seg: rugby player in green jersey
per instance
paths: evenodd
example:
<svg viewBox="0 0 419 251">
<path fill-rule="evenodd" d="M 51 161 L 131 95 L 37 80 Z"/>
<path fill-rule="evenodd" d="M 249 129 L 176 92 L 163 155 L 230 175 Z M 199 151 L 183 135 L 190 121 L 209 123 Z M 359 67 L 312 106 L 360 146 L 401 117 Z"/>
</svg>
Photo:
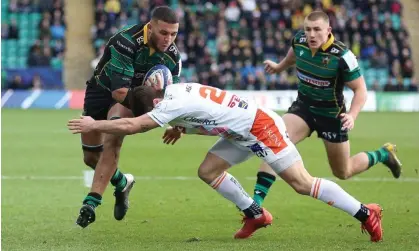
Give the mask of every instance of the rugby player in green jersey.
<svg viewBox="0 0 419 251">
<path fill-rule="evenodd" d="M 133 90 L 144 83 L 160 91 L 164 87 L 143 79 L 149 69 L 158 64 L 162 64 L 168 67 L 172 73 L 174 83 L 178 83 L 181 70 L 181 63 L 180 54 L 174 42 L 178 32 L 179 22 L 175 12 L 167 6 L 161 6 L 153 9 L 150 22 L 146 24 L 129 26 L 122 29 L 109 39 L 102 57 L 97 66 L 91 79 L 87 82 L 85 95 L 83 115 L 92 117 L 99 120 L 108 119 L 112 120 L 125 117 L 139 116 L 149 111 L 147 106 L 142 110 L 131 110 L 133 100 L 132 96 Z M 114 218 L 122 221 L 128 209 L 128 197 L 134 183 L 134 177 L 130 174 L 123 174 L 117 167 L 119 155 L 123 140 L 122 136 L 90 132 L 81 134 L 81 138 L 85 164 L 95 170 L 94 179 L 107 179 L 109 171 L 103 170 L 114 170 L 113 175 L 110 180 L 115 189 L 115 197 Z M 102 201 L 101 194 L 96 193 L 103 188 L 93 186 L 91 191 L 83 201 L 83 205 L 88 207 L 94 218 L 94 210 Z M 85 228 L 88 223 L 82 216 L 84 206 L 76 223 Z"/>
<path fill-rule="evenodd" d="M 355 56 L 344 44 L 336 40 L 331 32 L 328 16 L 324 12 L 314 11 L 305 18 L 303 31 L 298 32 L 292 41 L 292 46 L 283 60 L 279 64 L 269 60 L 264 61 L 267 74 L 279 73 L 296 64 L 298 83 L 298 97 L 283 117 L 291 140 L 295 144 L 310 136 L 313 131 L 317 132 L 318 137 L 323 140 L 332 172 L 338 178 L 344 180 L 367 170 L 372 166 L 380 162 L 387 166 L 395 178 L 399 178 L 401 171 L 401 164 L 396 155 L 395 145 L 387 143 L 376 151 L 361 152 L 350 157 L 350 146 L 347 133 L 354 127 L 354 123 L 367 98 L 367 92 L 366 85 Z M 264 162 L 259 170 L 254 191 L 254 199 L 261 205 L 275 179 L 274 172 Z M 344 86 L 349 87 L 354 93 L 350 109 L 346 110 L 343 93 Z"/>
</svg>

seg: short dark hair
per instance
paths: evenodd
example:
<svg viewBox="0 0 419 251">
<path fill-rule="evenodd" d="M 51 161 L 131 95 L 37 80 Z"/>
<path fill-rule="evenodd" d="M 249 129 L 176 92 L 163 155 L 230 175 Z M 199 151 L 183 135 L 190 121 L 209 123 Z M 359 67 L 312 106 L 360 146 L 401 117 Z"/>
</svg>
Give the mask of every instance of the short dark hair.
<svg viewBox="0 0 419 251">
<path fill-rule="evenodd" d="M 312 21 L 316 21 L 320 19 L 322 19 L 328 23 L 329 23 L 329 17 L 325 12 L 321 11 L 317 10 L 319 11 L 314 11 L 310 13 L 307 17 L 307 20 Z"/>
<path fill-rule="evenodd" d="M 153 100 L 158 97 L 158 95 L 157 91 L 153 88 L 152 87 L 143 85 L 144 86 L 140 86 L 136 87 L 132 90 L 133 94 L 130 101 L 131 107 L 132 113 L 133 111 L 134 116 L 140 116 L 150 111 L 154 108 Z"/>
<path fill-rule="evenodd" d="M 156 20 L 156 21 L 160 20 L 164 22 L 172 24 L 175 24 L 179 23 L 179 19 L 174 10 L 167 6 L 158 6 L 152 10 L 151 19 Z"/>
</svg>

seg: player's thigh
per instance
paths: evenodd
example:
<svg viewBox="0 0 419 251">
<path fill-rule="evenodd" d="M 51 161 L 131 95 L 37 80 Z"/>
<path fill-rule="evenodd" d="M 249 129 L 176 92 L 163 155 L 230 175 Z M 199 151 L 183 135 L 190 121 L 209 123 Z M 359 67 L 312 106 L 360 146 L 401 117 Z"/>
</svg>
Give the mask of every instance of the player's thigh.
<svg viewBox="0 0 419 251">
<path fill-rule="evenodd" d="M 288 135 L 291 141 L 295 144 L 297 144 L 306 138 L 309 137 L 312 131 L 305 120 L 299 116 L 295 114 L 290 113 L 286 113 L 282 117 L 286 126 Z"/>
<path fill-rule="evenodd" d="M 349 171 L 350 151 L 350 145 L 349 141 L 342 142 L 338 143 L 331 142 L 323 139 L 329 163 L 334 175 L 340 178 L 346 177 Z"/>
<path fill-rule="evenodd" d="M 254 155 L 246 148 L 236 144 L 232 141 L 224 138 L 220 138 L 213 146 L 209 151 L 204 160 L 200 166 L 198 170 L 198 176 L 206 182 L 210 182 L 220 175 L 221 173 L 225 171 L 232 166 L 244 162 Z"/>
<path fill-rule="evenodd" d="M 340 119 L 335 117 L 315 116 L 315 130 L 317 131 L 318 137 L 323 139 L 328 142 L 335 143 L 341 143 L 345 142 L 349 139 L 347 130 L 342 130 L 342 123 Z"/>
<path fill-rule="evenodd" d="M 124 136 L 111 134 L 105 134 L 104 137 L 104 151 L 109 151 L 118 155 L 123 142 Z M 108 120 L 113 120 L 122 118 L 126 118 L 133 117 L 131 110 L 116 102 L 111 106 L 107 115 Z"/>
<path fill-rule="evenodd" d="M 83 115 L 92 117 L 96 120 L 106 120 L 109 108 L 113 101 L 110 92 L 95 84 L 88 81 L 86 84 L 85 98 L 84 100 Z M 96 166 L 98 160 L 100 155 L 103 150 L 103 134 L 96 132 L 90 132 L 81 134 L 81 140 L 84 157 L 84 162 L 88 165 L 92 167 Z"/>
<path fill-rule="evenodd" d="M 289 138 L 293 144 L 296 144 L 301 141 L 310 136 L 311 132 L 312 132 L 306 121 L 299 115 L 298 115 L 291 113 L 286 113 L 282 118 L 284 122 L 286 129 L 286 134 L 287 132 Z M 259 170 L 262 171 L 267 172 L 273 175 L 277 173 L 271 169 L 270 165 L 264 162 L 262 162 Z"/>
<path fill-rule="evenodd" d="M 276 165 L 273 169 L 277 174 L 282 172 L 283 168 L 287 168 L 297 159 L 301 158 L 295 146 L 288 137 L 285 124 L 281 117 L 276 113 L 270 110 L 264 109 L 259 109 L 258 111 L 247 141 L 245 142 L 238 141 L 237 143 L 245 145 L 248 149 L 273 168 L 272 163 L 281 163 L 281 165 Z"/>
<path fill-rule="evenodd" d="M 133 117 L 133 115 L 132 111 L 121 104 L 116 102 L 114 102 L 111 106 L 109 110 L 107 115 L 107 119 L 110 120 L 122 118 L 128 118 Z"/>
<path fill-rule="evenodd" d="M 114 103 L 113 99 L 110 92 L 106 90 L 94 83 L 91 83 L 88 81 L 86 86 L 84 102 L 83 113 L 84 116 L 89 116 L 96 120 L 106 120 L 109 110 Z"/>
<path fill-rule="evenodd" d="M 283 115 L 283 119 L 287 129 L 287 132 L 291 141 L 296 144 L 303 140 L 307 137 L 309 137 L 314 130 L 315 124 L 314 119 L 311 112 L 310 112 L 308 107 L 301 101 L 297 100 L 297 101 L 293 102 L 290 108 L 288 109 L 287 113 Z"/>
</svg>

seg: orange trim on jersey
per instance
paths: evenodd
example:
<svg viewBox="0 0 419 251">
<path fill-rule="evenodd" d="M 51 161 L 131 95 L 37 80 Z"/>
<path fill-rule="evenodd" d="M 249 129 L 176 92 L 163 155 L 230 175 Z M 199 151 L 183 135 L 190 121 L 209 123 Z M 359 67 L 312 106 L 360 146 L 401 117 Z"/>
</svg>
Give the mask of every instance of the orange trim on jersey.
<svg viewBox="0 0 419 251">
<path fill-rule="evenodd" d="M 279 129 L 275 123 L 274 119 L 260 109 L 258 109 L 256 115 L 255 120 L 253 124 L 250 132 L 260 141 L 267 147 L 269 148 L 276 154 L 283 150 L 287 145 L 282 134 L 280 133 Z"/>
<path fill-rule="evenodd" d="M 211 187 L 214 189 L 217 189 L 218 187 L 222 182 L 225 178 L 227 173 L 225 172 L 224 172 L 221 177 L 219 177 L 215 184 Z"/>
</svg>

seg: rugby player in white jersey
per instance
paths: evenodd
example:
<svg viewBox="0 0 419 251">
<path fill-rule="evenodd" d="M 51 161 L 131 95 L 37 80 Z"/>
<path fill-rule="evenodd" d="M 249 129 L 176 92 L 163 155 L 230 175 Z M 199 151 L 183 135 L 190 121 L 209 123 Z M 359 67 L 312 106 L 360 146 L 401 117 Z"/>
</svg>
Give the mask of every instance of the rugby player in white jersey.
<svg viewBox="0 0 419 251">
<path fill-rule="evenodd" d="M 382 240 L 381 209 L 377 204 L 364 205 L 346 192 L 337 184 L 328 180 L 311 176 L 304 167 L 300 154 L 287 135 L 285 125 L 281 117 L 271 110 L 260 108 L 252 101 L 246 100 L 232 93 L 192 82 L 167 86 L 164 94 L 157 95 L 152 101 L 155 109 L 139 117 L 104 121 L 96 121 L 90 117 L 83 116 L 79 119 L 73 119 L 68 122 L 68 129 L 74 133 L 85 133 L 93 131 L 118 135 L 124 135 L 142 133 L 158 127 L 162 127 L 168 124 L 172 126 L 167 129 L 163 137 L 166 143 L 172 143 L 179 138 L 181 133 L 219 136 L 220 138 L 208 152 L 198 170 L 198 176 L 215 190 L 242 210 L 245 216 L 243 220 L 244 226 L 234 234 L 235 238 L 249 238 L 257 229 L 272 224 L 272 215 L 265 209 L 260 207 L 244 190 L 240 184 L 227 170 L 231 167 L 244 161 L 255 155 L 270 165 L 274 171 L 298 193 L 310 196 L 346 212 L 360 221 L 362 229 L 369 233 L 372 241 Z M 95 179 L 91 190 L 102 195 L 109 181 L 99 177 Z M 134 98 L 140 100 L 151 95 L 143 90 L 135 94 Z M 116 170 L 107 170 L 110 174 Z M 87 213 L 91 210 L 86 208 Z"/>
</svg>

